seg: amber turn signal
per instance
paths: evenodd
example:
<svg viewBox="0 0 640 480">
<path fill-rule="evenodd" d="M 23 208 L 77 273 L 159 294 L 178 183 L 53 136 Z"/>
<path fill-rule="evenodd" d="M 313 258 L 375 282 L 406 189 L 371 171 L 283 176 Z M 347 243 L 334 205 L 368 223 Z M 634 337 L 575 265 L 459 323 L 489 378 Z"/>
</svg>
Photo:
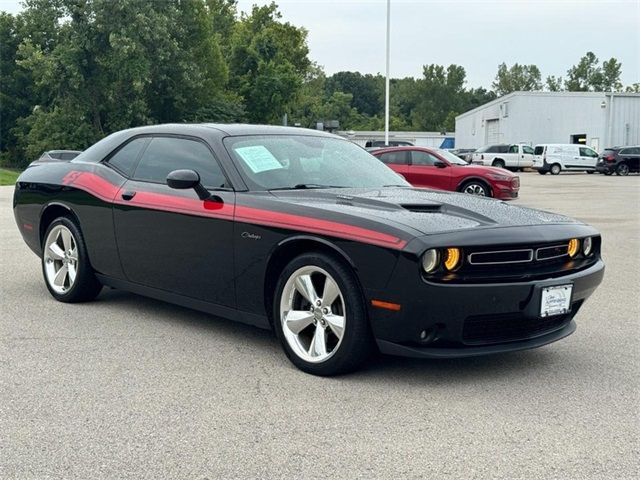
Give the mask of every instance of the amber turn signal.
<svg viewBox="0 0 640 480">
<path fill-rule="evenodd" d="M 575 257 L 579 250 L 579 240 L 575 238 L 571 239 L 568 244 L 568 248 L 567 252 L 568 254 L 571 258 Z"/>
<path fill-rule="evenodd" d="M 444 261 L 444 265 L 447 270 L 451 271 L 458 267 L 461 259 L 461 252 L 459 248 L 448 248 L 445 250 Z"/>
<path fill-rule="evenodd" d="M 401 309 L 401 305 L 399 304 L 377 300 L 373 299 L 375 300 L 371 300 L 371 302 L 372 306 L 385 309 L 394 311 L 398 311 Z"/>
</svg>

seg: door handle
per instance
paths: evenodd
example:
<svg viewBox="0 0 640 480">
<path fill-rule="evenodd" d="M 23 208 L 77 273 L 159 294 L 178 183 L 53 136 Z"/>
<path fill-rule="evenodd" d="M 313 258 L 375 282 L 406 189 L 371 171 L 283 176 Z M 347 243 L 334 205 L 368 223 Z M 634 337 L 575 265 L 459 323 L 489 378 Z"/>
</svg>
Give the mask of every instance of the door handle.
<svg viewBox="0 0 640 480">
<path fill-rule="evenodd" d="M 121 194 L 122 198 L 127 201 L 131 200 L 136 194 L 136 192 L 134 191 L 126 191 Z"/>
</svg>

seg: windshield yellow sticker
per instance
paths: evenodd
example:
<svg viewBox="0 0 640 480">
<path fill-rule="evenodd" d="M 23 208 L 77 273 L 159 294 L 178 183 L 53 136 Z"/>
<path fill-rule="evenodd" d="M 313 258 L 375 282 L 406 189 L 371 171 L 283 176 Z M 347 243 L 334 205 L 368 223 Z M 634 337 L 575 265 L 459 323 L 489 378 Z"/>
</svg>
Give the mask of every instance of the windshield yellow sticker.
<svg viewBox="0 0 640 480">
<path fill-rule="evenodd" d="M 257 146 L 252 146 L 236 148 L 235 150 L 247 166 L 251 169 L 253 173 L 260 173 L 266 171 L 283 168 L 283 166 L 273 155 L 267 148 L 261 145 L 255 145 Z"/>
</svg>

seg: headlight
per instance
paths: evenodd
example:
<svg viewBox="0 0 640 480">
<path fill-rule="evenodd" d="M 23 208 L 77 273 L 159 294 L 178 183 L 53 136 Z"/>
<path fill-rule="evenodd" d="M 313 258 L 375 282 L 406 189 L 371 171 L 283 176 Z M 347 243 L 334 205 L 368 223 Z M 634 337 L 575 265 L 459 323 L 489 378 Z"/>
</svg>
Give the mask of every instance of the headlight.
<svg viewBox="0 0 640 480">
<path fill-rule="evenodd" d="M 431 273 L 438 267 L 440 254 L 439 256 L 438 250 L 434 249 L 428 249 L 424 254 L 422 258 L 422 267 L 426 273 Z"/>
<path fill-rule="evenodd" d="M 455 270 L 459 266 L 461 258 L 461 252 L 459 248 L 446 248 L 444 255 L 444 265 L 446 269 L 450 271 Z"/>
<path fill-rule="evenodd" d="M 509 181 L 512 177 L 510 176 L 492 173 L 490 173 L 486 175 L 494 180 L 499 181 Z"/>
<path fill-rule="evenodd" d="M 586 237 L 583 241 L 583 253 L 587 258 L 592 252 L 593 244 L 592 237 Z"/>
<path fill-rule="evenodd" d="M 571 258 L 575 257 L 578 252 L 580 244 L 579 240 L 574 238 L 570 239 L 567 252 Z"/>
</svg>

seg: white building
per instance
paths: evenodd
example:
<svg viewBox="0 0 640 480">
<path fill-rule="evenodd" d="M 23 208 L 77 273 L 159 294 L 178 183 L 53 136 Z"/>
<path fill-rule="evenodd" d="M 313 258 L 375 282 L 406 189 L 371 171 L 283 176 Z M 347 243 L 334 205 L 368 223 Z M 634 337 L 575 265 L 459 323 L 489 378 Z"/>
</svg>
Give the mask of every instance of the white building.
<svg viewBox="0 0 640 480">
<path fill-rule="evenodd" d="M 523 143 L 531 145 L 543 143 L 577 143 L 589 145 L 598 151 L 611 146 L 640 144 L 640 94 L 636 93 L 568 92 L 513 92 L 456 117 L 456 148 L 478 148 L 484 145 L 500 143 Z"/>
</svg>

